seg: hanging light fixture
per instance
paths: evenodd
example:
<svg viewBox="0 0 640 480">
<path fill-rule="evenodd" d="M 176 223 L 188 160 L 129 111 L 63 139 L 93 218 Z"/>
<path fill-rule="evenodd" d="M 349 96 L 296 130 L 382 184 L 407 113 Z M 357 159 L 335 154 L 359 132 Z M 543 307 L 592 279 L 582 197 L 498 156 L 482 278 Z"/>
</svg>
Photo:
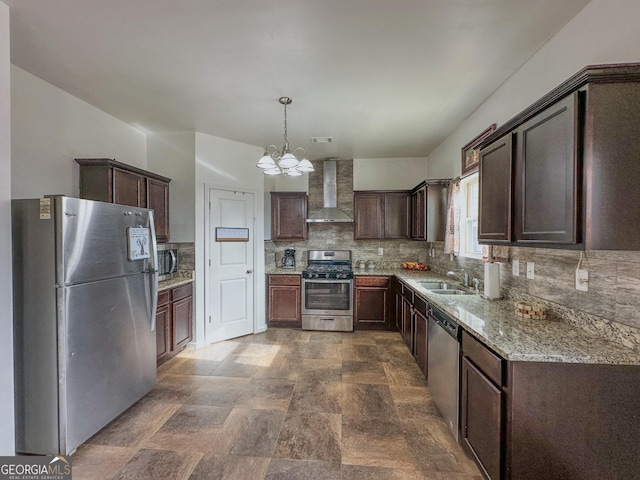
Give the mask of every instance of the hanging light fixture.
<svg viewBox="0 0 640 480">
<path fill-rule="evenodd" d="M 292 99 L 288 97 L 280 97 L 279 101 L 284 107 L 284 142 L 281 150 L 274 145 L 268 145 L 262 157 L 256 166 L 264 171 L 262 172 L 267 175 L 276 175 L 283 174 L 289 176 L 300 176 L 304 172 L 312 172 L 314 169 L 311 163 L 306 157 L 306 152 L 303 147 L 298 147 L 291 151 L 289 147 L 287 136 L 287 105 L 292 104 Z"/>
</svg>

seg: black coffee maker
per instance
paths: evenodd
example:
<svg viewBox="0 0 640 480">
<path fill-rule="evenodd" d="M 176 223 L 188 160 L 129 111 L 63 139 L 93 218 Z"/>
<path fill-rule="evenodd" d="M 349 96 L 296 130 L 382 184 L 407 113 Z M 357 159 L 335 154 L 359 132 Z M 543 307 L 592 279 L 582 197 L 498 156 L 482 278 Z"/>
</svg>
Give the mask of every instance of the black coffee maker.
<svg viewBox="0 0 640 480">
<path fill-rule="evenodd" d="M 282 266 L 283 268 L 287 268 L 291 269 L 295 268 L 295 249 L 285 249 L 284 251 L 284 255 L 281 260 Z"/>
</svg>

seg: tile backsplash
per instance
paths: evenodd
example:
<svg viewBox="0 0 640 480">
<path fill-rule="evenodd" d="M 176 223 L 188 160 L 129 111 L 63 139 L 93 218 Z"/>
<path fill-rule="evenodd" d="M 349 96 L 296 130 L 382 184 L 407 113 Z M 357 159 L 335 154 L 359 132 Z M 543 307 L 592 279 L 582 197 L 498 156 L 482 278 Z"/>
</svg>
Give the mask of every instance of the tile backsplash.
<svg viewBox="0 0 640 480">
<path fill-rule="evenodd" d="M 623 343 L 631 347 L 640 349 L 640 252 L 614 251 L 588 251 L 583 262 L 589 269 L 589 289 L 586 293 L 575 289 L 575 272 L 580 256 L 580 251 L 567 250 L 509 247 L 509 263 L 500 263 L 501 292 L 505 298 L 541 301 L 565 321 Z M 482 260 L 460 257 L 452 257 L 444 252 L 444 242 L 429 243 L 409 240 L 359 241 L 353 240 L 353 224 L 309 224 L 309 239 L 305 242 L 265 242 L 265 255 L 267 266 L 275 267 L 275 251 L 280 253 L 286 248 L 296 248 L 296 261 L 299 266 L 306 263 L 306 249 L 352 249 L 354 262 L 373 260 L 378 268 L 400 268 L 403 261 L 419 261 L 427 263 L 435 273 L 444 274 L 448 271 L 468 272 L 471 278 L 478 278 L 483 289 L 484 266 Z M 535 262 L 535 275 L 533 281 L 526 278 L 526 262 Z M 515 258 L 520 262 L 520 276 L 512 276 L 512 262 Z M 378 247 L 384 248 L 384 255 L 378 256 Z M 427 255 L 432 244 L 434 256 Z"/>
<path fill-rule="evenodd" d="M 630 346 L 640 346 L 640 264 L 640 251 L 592 251 L 585 253 L 582 266 L 589 269 L 588 292 L 575 290 L 575 271 L 580 258 L 580 251 L 568 250 L 509 247 L 509 263 L 500 263 L 501 288 L 504 296 L 511 298 L 532 297 L 550 305 L 564 320 L 622 341 Z M 483 279 L 484 269 L 482 261 L 476 259 L 462 258 L 451 259 L 449 255 L 443 253 L 444 243 L 438 242 L 435 249 L 436 256 L 429 259 L 433 269 L 441 273 L 451 270 L 458 272 L 467 271 L 471 277 Z M 526 262 L 534 262 L 534 279 L 526 279 Z M 512 275 L 512 260 L 520 261 L 520 276 Z"/>
<path fill-rule="evenodd" d="M 367 261 L 372 260 L 377 268 L 400 268 L 402 262 L 409 261 L 427 261 L 428 244 L 409 240 L 386 240 L 382 241 L 376 240 L 366 241 L 353 239 L 353 223 L 334 224 L 309 223 L 308 240 L 301 242 L 275 242 L 269 241 L 265 242 L 265 256 L 267 267 L 275 265 L 275 252 L 281 253 L 286 248 L 294 248 L 296 252 L 296 265 L 306 265 L 306 250 L 351 250 L 354 264 L 361 260 Z M 384 250 L 383 256 L 377 255 L 380 247 Z"/>
</svg>

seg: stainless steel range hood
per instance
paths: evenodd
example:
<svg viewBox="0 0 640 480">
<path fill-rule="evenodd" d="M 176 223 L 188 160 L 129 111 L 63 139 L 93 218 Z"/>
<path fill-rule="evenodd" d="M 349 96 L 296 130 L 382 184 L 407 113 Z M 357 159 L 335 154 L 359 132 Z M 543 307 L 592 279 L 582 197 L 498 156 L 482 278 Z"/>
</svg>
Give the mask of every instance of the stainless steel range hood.
<svg viewBox="0 0 640 480">
<path fill-rule="evenodd" d="M 323 160 L 323 189 L 324 201 L 323 208 L 313 214 L 305 221 L 309 223 L 320 222 L 353 222 L 353 218 L 337 207 L 337 165 L 335 160 Z"/>
</svg>

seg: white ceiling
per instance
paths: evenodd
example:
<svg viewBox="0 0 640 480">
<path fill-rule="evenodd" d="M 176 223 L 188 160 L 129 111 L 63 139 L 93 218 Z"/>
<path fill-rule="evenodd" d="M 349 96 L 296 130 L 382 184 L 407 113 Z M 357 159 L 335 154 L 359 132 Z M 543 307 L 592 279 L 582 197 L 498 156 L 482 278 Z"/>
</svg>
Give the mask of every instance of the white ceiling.
<svg viewBox="0 0 640 480">
<path fill-rule="evenodd" d="M 375 158 L 426 156 L 479 105 L 590 1 L 584 0 L 106 0 L 2 0 L 10 6 L 12 63 L 126 122 L 148 131 L 197 131 L 254 145 L 282 144 L 283 110 L 277 99 L 284 95 L 294 98 L 288 112 L 290 144 L 307 148 L 310 157 Z M 311 144 L 311 136 L 333 136 L 332 144 Z"/>
</svg>

